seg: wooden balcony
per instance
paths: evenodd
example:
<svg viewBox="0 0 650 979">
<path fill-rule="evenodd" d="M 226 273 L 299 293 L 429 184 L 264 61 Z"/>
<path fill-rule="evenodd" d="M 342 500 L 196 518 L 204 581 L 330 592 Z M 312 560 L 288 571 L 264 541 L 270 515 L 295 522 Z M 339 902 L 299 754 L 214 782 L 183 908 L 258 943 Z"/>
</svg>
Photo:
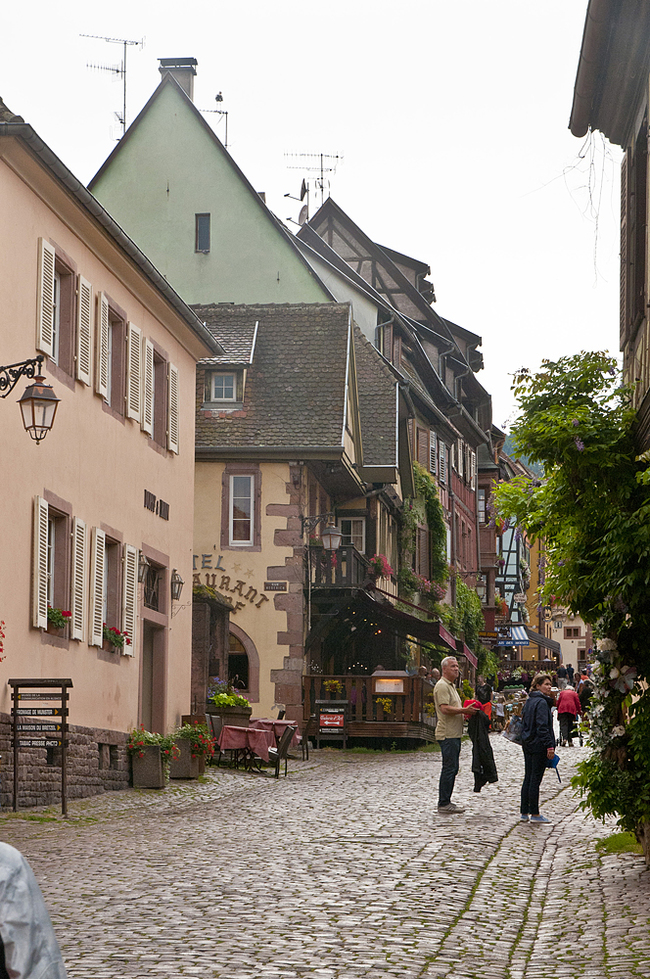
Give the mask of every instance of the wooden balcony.
<svg viewBox="0 0 650 979">
<path fill-rule="evenodd" d="M 341 545 L 336 551 L 327 551 L 321 546 L 310 545 L 308 555 L 309 569 L 312 588 L 348 588 L 361 586 L 368 577 L 369 561 L 352 545 Z"/>
<path fill-rule="evenodd" d="M 402 677 L 404 693 L 375 693 L 375 675 L 314 675 L 303 676 L 303 706 L 305 723 L 316 711 L 316 701 L 348 701 L 348 738 L 384 738 L 417 740 L 430 743 L 435 740 L 435 719 L 425 712 L 426 703 L 433 690 L 432 684 L 424 678 L 416 675 Z M 337 691 L 328 691 L 323 681 L 338 681 L 342 687 Z M 377 697 L 391 700 L 391 710 L 386 712 Z"/>
</svg>

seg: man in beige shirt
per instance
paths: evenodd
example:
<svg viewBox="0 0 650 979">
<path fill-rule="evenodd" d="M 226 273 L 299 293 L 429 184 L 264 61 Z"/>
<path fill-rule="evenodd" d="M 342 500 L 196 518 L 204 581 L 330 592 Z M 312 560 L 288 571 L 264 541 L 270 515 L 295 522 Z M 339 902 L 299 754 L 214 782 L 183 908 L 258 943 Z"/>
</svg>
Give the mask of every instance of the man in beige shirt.
<svg viewBox="0 0 650 979">
<path fill-rule="evenodd" d="M 464 715 L 471 716 L 478 711 L 475 707 L 463 707 L 455 684 L 461 671 L 455 657 L 444 658 L 441 664 L 442 677 L 436 684 L 434 690 L 434 699 L 438 721 L 435 734 L 441 748 L 442 758 L 442 766 L 439 783 L 438 813 L 452 814 L 465 812 L 464 807 L 457 806 L 450 801 L 459 767 L 459 759 Z"/>
</svg>

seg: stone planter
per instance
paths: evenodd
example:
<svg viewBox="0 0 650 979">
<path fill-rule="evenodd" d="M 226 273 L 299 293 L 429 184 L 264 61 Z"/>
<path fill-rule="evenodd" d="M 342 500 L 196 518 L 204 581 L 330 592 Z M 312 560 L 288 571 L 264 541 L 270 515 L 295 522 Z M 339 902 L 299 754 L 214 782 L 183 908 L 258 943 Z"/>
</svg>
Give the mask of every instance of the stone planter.
<svg viewBox="0 0 650 979">
<path fill-rule="evenodd" d="M 131 756 L 134 788 L 153 788 L 160 789 L 165 787 L 164 769 L 160 747 L 156 745 L 146 745 L 143 750 L 143 757 L 136 755 Z"/>
<path fill-rule="evenodd" d="M 175 743 L 180 752 L 179 758 L 173 758 L 170 764 L 170 778 L 175 779 L 193 779 L 198 777 L 200 773 L 200 758 L 197 756 L 192 758 L 191 743 L 188 739 L 178 739 Z"/>
</svg>

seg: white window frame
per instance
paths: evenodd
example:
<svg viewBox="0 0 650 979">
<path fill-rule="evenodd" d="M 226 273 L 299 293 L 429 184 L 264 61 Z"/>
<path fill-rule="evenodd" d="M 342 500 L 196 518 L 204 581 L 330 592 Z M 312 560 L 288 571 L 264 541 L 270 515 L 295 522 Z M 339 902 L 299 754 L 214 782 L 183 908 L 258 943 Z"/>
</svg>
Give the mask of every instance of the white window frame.
<svg viewBox="0 0 650 979">
<path fill-rule="evenodd" d="M 210 379 L 210 400 L 213 402 L 235 402 L 237 399 L 237 374 L 233 372 L 212 372 Z M 217 396 L 215 392 L 215 381 L 220 378 L 232 378 L 232 397 L 221 396 Z"/>
<path fill-rule="evenodd" d="M 366 517 L 344 517 L 338 518 L 337 525 L 343 536 L 342 544 L 350 543 L 354 545 L 361 554 L 365 554 L 366 548 Z M 345 534 L 342 526 L 344 522 L 353 523 L 358 522 L 361 526 L 361 534 L 359 535 L 352 532 L 352 526 L 350 534 Z M 361 548 L 357 547 L 354 538 L 361 536 Z"/>
<path fill-rule="evenodd" d="M 253 474 L 239 473 L 241 474 L 234 473 L 229 476 L 229 512 L 228 521 L 229 543 L 231 547 L 246 546 L 254 545 L 255 531 L 255 478 Z M 234 481 L 242 479 L 247 480 L 249 485 L 250 519 L 250 531 L 249 538 L 245 540 L 241 539 L 234 539 Z"/>
</svg>

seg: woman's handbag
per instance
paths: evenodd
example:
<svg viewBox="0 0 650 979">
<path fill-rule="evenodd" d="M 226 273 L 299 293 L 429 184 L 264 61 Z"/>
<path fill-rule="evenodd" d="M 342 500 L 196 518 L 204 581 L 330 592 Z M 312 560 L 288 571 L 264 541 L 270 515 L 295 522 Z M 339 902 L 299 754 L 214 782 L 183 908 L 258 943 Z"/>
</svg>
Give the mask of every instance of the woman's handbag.
<svg viewBox="0 0 650 979">
<path fill-rule="evenodd" d="M 518 744 L 523 744 L 523 723 L 521 717 L 514 715 L 510 721 L 507 729 L 502 732 L 502 736 L 503 736 L 512 742 Z"/>
</svg>

